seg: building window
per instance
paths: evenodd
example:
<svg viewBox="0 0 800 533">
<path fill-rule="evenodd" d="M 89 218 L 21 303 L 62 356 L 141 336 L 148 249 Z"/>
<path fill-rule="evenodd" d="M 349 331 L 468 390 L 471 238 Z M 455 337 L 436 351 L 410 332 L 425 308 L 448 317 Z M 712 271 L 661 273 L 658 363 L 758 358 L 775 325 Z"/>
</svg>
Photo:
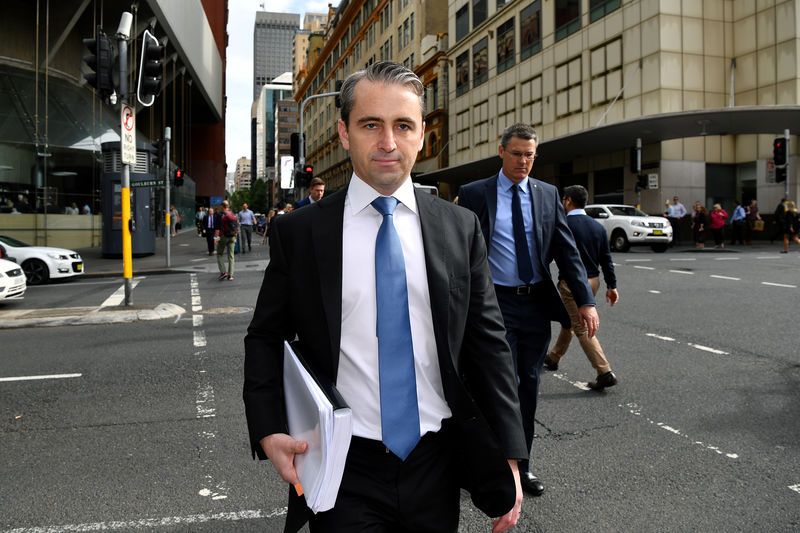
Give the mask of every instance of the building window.
<svg viewBox="0 0 800 533">
<path fill-rule="evenodd" d="M 456 16 L 456 41 L 458 42 L 468 34 L 469 30 L 469 10 L 467 4 L 457 11 Z"/>
<path fill-rule="evenodd" d="M 398 55 L 402 49 L 403 45 L 402 44 L 402 25 L 398 27 L 397 33 L 398 41 Z"/>
<path fill-rule="evenodd" d="M 525 81 L 520 85 L 521 91 L 522 110 L 521 122 L 536 126 L 542 123 L 542 79 L 540 75 L 536 77 Z"/>
<path fill-rule="evenodd" d="M 498 136 L 501 136 L 503 131 L 508 127 L 516 123 L 516 113 L 517 107 L 515 98 L 516 92 L 515 87 L 497 95 L 497 114 L 498 118 L 497 123 L 497 132 Z"/>
<path fill-rule="evenodd" d="M 581 57 L 578 56 L 566 62 L 556 66 L 556 117 L 563 117 L 582 111 L 581 71 Z"/>
<path fill-rule="evenodd" d="M 438 78 L 435 78 L 432 82 L 428 83 L 425 87 L 425 98 L 426 108 L 429 113 L 439 108 L 438 95 Z"/>
<path fill-rule="evenodd" d="M 555 40 L 558 41 L 579 30 L 580 28 L 580 0 L 556 0 L 555 29 Z"/>
<path fill-rule="evenodd" d="M 540 0 L 536 0 L 521 11 L 520 27 L 521 41 L 521 61 L 541 51 L 541 11 Z"/>
<path fill-rule="evenodd" d="M 484 101 L 473 106 L 473 124 L 475 124 L 474 131 L 474 144 L 477 145 L 488 142 L 488 101 Z"/>
<path fill-rule="evenodd" d="M 407 46 L 410 41 L 409 23 L 409 19 L 406 19 L 403 24 L 403 46 Z"/>
<path fill-rule="evenodd" d="M 413 40 L 414 38 L 414 20 L 415 16 L 414 13 L 411 13 L 410 18 L 410 39 Z"/>
<path fill-rule="evenodd" d="M 473 7 L 472 12 L 473 25 L 472 28 L 474 29 L 482 23 L 487 17 L 487 0 L 472 0 Z"/>
<path fill-rule="evenodd" d="M 473 87 L 477 87 L 488 80 L 488 37 L 484 37 L 477 44 L 473 46 Z"/>
<path fill-rule="evenodd" d="M 470 124 L 470 113 L 468 109 L 456 115 L 456 129 L 457 133 L 456 138 L 456 145 L 458 151 L 466 150 L 470 148 L 469 138 Z"/>
<path fill-rule="evenodd" d="M 622 86 L 622 41 L 620 37 L 590 51 L 591 97 L 592 106 L 602 105 L 616 97 Z"/>
<path fill-rule="evenodd" d="M 514 41 L 514 31 L 515 19 L 511 18 L 497 28 L 497 72 L 498 74 L 513 66 L 515 62 Z"/>
<path fill-rule="evenodd" d="M 605 16 L 609 13 L 619 8 L 621 3 L 620 0 L 590 0 L 590 23 L 594 22 Z"/>
<path fill-rule="evenodd" d="M 455 66 L 456 70 L 456 96 L 460 96 L 466 93 L 469 89 L 469 54 L 467 50 L 457 57 Z"/>
</svg>

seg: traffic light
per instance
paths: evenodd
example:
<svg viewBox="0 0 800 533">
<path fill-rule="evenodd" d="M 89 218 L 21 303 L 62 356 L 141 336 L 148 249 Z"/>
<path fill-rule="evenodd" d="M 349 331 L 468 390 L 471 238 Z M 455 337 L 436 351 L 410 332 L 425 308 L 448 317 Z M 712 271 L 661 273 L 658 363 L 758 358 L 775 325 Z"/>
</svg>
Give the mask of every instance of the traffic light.
<svg viewBox="0 0 800 533">
<path fill-rule="evenodd" d="M 295 169 L 294 184 L 294 188 L 299 188 L 308 187 L 313 176 L 313 165 L 307 164 L 302 165 L 297 165 Z"/>
<path fill-rule="evenodd" d="M 782 166 L 786 165 L 786 139 L 783 137 L 779 137 L 774 139 L 773 144 L 773 161 L 776 166 Z"/>
<path fill-rule="evenodd" d="M 146 29 L 143 36 L 140 64 L 139 79 L 137 91 L 137 98 L 140 103 L 145 106 L 151 106 L 154 102 L 156 96 L 161 93 L 162 75 L 162 71 L 164 48 L 152 34 Z"/>
<path fill-rule="evenodd" d="M 775 182 L 778 183 L 785 182 L 787 178 L 787 168 L 784 164 L 784 166 L 778 167 L 775 168 Z"/>
<path fill-rule="evenodd" d="M 184 178 L 182 170 L 178 169 L 177 169 L 175 170 L 174 171 L 174 177 L 173 182 L 175 187 L 178 187 L 183 186 L 184 182 Z"/>
<path fill-rule="evenodd" d="M 303 137 L 305 137 L 300 133 L 291 133 L 290 140 L 290 153 L 294 160 L 299 162 L 300 154 L 300 143 L 304 141 Z"/>
<path fill-rule="evenodd" d="M 637 182 L 635 186 L 635 190 L 637 191 L 644 190 L 648 188 L 648 176 L 645 174 L 638 174 L 637 177 Z"/>
<path fill-rule="evenodd" d="M 166 152 L 166 143 L 163 139 L 159 139 L 151 144 L 156 151 L 153 159 L 156 167 L 161 168 L 165 168 Z"/>
<path fill-rule="evenodd" d="M 303 171 L 306 176 L 307 180 L 310 181 L 313 177 L 313 165 L 308 164 L 304 164 Z"/>
<path fill-rule="evenodd" d="M 103 99 L 114 92 L 114 87 L 112 75 L 114 60 L 114 56 L 110 39 L 103 32 L 102 28 L 99 25 L 96 29 L 96 37 L 82 40 L 85 47 L 88 48 L 89 54 L 82 58 L 92 72 L 84 74 L 84 78 L 87 80 L 88 84 L 94 88 Z"/>
</svg>

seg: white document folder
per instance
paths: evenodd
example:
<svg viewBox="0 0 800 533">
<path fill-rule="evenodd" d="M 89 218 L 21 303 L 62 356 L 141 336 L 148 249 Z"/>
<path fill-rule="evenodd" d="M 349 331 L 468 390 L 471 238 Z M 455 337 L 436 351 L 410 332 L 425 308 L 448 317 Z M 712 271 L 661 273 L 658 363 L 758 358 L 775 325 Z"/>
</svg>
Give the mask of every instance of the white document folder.
<svg viewBox="0 0 800 533">
<path fill-rule="evenodd" d="M 283 377 L 287 419 L 290 435 L 296 440 L 306 441 L 308 445 L 306 453 L 295 455 L 295 464 L 308 507 L 315 513 L 329 510 L 334 506 L 341 481 L 352 434 L 352 424 L 351 411 L 332 383 L 323 381 L 311 374 L 302 359 L 302 354 L 295 353 L 289 342 L 284 343 L 284 370 Z"/>
</svg>

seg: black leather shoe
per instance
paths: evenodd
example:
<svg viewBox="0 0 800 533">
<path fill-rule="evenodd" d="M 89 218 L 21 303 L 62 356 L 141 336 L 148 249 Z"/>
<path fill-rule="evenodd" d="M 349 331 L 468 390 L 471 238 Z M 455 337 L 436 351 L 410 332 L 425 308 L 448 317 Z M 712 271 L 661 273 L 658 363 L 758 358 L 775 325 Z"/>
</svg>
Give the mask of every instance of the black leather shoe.
<svg viewBox="0 0 800 533">
<path fill-rule="evenodd" d="M 521 485 L 524 491 L 536 496 L 542 495 L 544 491 L 544 486 L 540 479 L 529 471 L 520 471 Z"/>
<path fill-rule="evenodd" d="M 549 354 L 545 359 L 544 362 L 544 367 L 548 369 L 549 370 L 554 371 L 558 370 L 558 362 L 557 362 L 550 358 Z"/>
<path fill-rule="evenodd" d="M 609 372 L 597 377 L 596 381 L 589 382 L 588 387 L 593 390 L 601 390 L 607 387 L 613 386 L 617 384 L 617 378 L 613 372 Z"/>
</svg>

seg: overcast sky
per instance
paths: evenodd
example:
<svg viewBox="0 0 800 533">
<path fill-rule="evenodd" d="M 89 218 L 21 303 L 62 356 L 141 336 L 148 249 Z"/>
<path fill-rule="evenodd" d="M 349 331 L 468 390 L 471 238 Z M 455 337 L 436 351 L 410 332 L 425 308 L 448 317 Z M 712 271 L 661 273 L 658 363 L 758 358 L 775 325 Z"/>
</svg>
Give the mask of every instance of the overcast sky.
<svg viewBox="0 0 800 533">
<path fill-rule="evenodd" d="M 226 161 L 228 165 L 228 172 L 234 172 L 237 160 L 241 157 L 251 157 L 250 119 L 251 107 L 253 100 L 253 32 L 256 11 L 299 13 L 301 17 L 301 27 L 303 22 L 302 16 L 307 12 L 316 13 L 328 13 L 328 3 L 338 6 L 338 0 L 229 0 L 229 18 L 228 23 L 229 45 L 227 49 L 227 70 L 226 74 L 227 104 L 226 127 Z"/>
</svg>

